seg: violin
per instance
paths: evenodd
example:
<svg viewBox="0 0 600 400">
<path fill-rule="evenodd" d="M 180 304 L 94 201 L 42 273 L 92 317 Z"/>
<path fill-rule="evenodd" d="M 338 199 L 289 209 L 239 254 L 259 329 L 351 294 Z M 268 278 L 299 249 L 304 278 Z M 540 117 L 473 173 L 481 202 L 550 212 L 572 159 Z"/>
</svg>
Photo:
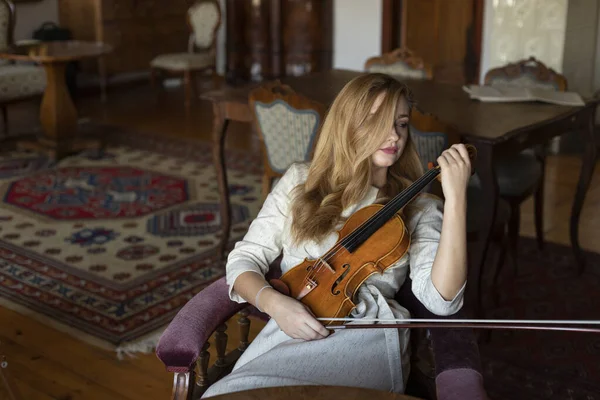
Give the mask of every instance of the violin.
<svg viewBox="0 0 600 400">
<path fill-rule="evenodd" d="M 307 305 L 317 318 L 322 318 L 327 321 L 325 325 L 338 325 L 342 322 L 337 319 L 347 317 L 356 306 L 352 300 L 360 285 L 370 276 L 376 273 L 381 274 L 404 256 L 409 249 L 410 235 L 399 212 L 440 174 L 441 170 L 438 165 L 429 169 L 426 173 L 384 205 L 375 204 L 362 208 L 351 215 L 338 232 L 338 239 L 331 249 L 317 259 L 307 259 L 292 268 L 279 278 L 270 280 L 271 285 L 277 290 L 298 300 Z M 476 156 L 476 148 L 471 145 L 466 145 L 472 164 Z"/>
</svg>

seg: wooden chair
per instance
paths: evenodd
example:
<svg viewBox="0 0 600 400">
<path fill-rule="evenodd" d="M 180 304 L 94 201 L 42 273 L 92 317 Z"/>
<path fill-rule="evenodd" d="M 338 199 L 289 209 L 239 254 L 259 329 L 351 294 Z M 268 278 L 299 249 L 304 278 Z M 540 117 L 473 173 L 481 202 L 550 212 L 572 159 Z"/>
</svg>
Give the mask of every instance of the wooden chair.
<svg viewBox="0 0 600 400">
<path fill-rule="evenodd" d="M 4 133 L 8 134 L 8 112 L 7 107 L 9 104 L 33 99 L 42 96 L 46 87 L 46 75 L 43 67 L 33 63 L 20 62 L 16 62 L 0 59 L 0 104 L 2 111 Z M 9 0 L 0 0 L 0 48 L 5 48 L 14 45 L 14 32 L 16 21 L 16 15 L 15 6 L 13 2 Z"/>
<path fill-rule="evenodd" d="M 535 224 L 538 247 L 542 250 L 544 242 L 543 217 L 544 201 L 544 189 L 546 154 L 544 147 L 539 146 L 534 149 L 528 149 L 513 157 L 498 160 L 495 165 L 497 174 L 500 196 L 510 203 L 511 215 L 508 228 L 509 242 L 509 250 L 516 275 L 518 267 L 517 262 L 519 232 L 520 228 L 520 205 L 531 196 L 534 195 Z M 567 81 L 565 77 L 555 72 L 533 57 L 488 71 L 485 76 L 485 84 L 496 86 L 531 87 L 563 91 L 567 90 Z M 480 182 L 474 181 L 475 186 Z"/>
<path fill-rule="evenodd" d="M 452 127 L 442 122 L 432 114 L 423 113 L 416 106 L 411 113 L 409 131 L 418 153 L 424 170 L 429 169 L 428 165 L 430 162 L 435 163 L 440 154 L 446 149 L 460 142 L 460 136 Z M 498 242 L 501 250 L 494 266 L 494 276 L 492 286 L 495 290 L 499 270 L 504 262 L 507 244 L 506 230 L 510 216 L 510 206 L 507 201 L 500 199 L 497 208 L 492 238 Z M 481 193 L 480 188 L 474 185 L 469 185 L 467 189 L 467 242 L 476 242 L 479 237 L 479 218 L 482 204 L 478 201 Z M 483 305 L 482 290 L 483 271 L 480 271 L 477 284 L 479 286 L 477 303 L 481 310 Z M 435 180 L 430 186 L 429 192 L 443 198 L 443 192 L 439 181 Z"/>
<path fill-rule="evenodd" d="M 255 314 L 265 321 L 269 319 L 268 315 L 261 313 L 247 303 L 238 303 L 230 300 L 225 278 L 221 278 L 204 289 L 188 302 L 178 313 L 161 336 L 156 351 L 158 358 L 165 364 L 167 371 L 174 374 L 173 400 L 197 400 L 210 386 L 229 373 L 241 355 L 249 346 L 250 313 Z M 405 393 L 424 399 L 451 400 L 488 400 L 484 387 L 478 345 L 472 330 L 464 328 L 457 329 L 437 328 L 432 330 L 416 329 L 411 330 L 411 370 Z M 434 315 L 416 299 L 412 292 L 410 278 L 408 278 L 395 298 L 408 309 L 414 318 L 462 318 L 466 316 L 463 311 L 449 317 L 441 317 Z M 227 321 L 234 317 L 239 312 L 238 322 L 241 341 L 236 349 L 227 354 Z M 215 338 L 217 357 L 213 365 L 209 367 L 208 339 L 214 334 Z M 279 277 L 281 273 L 278 264 L 274 262 L 266 279 Z"/>
<path fill-rule="evenodd" d="M 262 143 L 264 170 L 262 190 L 263 200 L 267 196 L 276 180 L 282 176 L 292 163 L 305 161 L 309 161 L 312 157 L 312 153 L 325 112 L 326 107 L 319 103 L 297 93 L 290 87 L 277 80 L 260 86 L 249 94 L 249 104 L 253 114 L 253 125 Z"/>
<path fill-rule="evenodd" d="M 414 79 L 433 79 L 433 67 L 429 64 L 425 63 L 421 58 L 408 48 L 398 48 L 388 53 L 385 53 L 380 56 L 369 58 L 364 65 L 365 72 L 377 72 L 400 77 Z"/>
<path fill-rule="evenodd" d="M 185 102 L 186 110 L 190 112 L 192 95 L 195 93 L 196 79 L 200 72 L 212 71 L 215 82 L 217 77 L 216 64 L 216 43 L 217 31 L 221 24 L 221 8 L 218 0 L 198 0 L 188 11 L 187 23 L 191 31 L 188 44 L 188 52 L 163 54 L 156 57 L 150 62 L 152 86 L 155 86 L 158 78 L 164 75 L 183 75 L 185 90 Z"/>
</svg>

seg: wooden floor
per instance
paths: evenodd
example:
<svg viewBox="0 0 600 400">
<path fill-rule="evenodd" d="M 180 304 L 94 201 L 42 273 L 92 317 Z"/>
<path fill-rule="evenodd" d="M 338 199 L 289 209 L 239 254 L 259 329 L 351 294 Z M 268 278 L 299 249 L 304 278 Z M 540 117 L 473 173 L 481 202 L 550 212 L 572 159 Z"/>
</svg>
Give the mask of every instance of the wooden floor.
<svg viewBox="0 0 600 400">
<path fill-rule="evenodd" d="M 93 347 L 29 318 L 0 307 L 0 341 L 3 345 L 0 354 L 8 355 L 9 369 L 24 399 L 94 400 L 99 399 L 166 399 L 170 396 L 172 376 L 164 370 L 163 364 L 152 354 L 118 360 L 114 353 Z M 185 116 L 182 94 L 177 90 L 163 94 L 159 99 L 150 88 L 143 86 L 122 91 L 109 93 L 108 104 L 101 104 L 98 97 L 85 98 L 79 102 L 80 115 L 87 118 L 127 126 L 139 131 L 157 133 L 170 137 L 184 137 L 209 140 L 212 121 L 212 112 L 209 104 L 199 101 L 194 106 L 192 114 Z M 569 217 L 580 164 L 576 156 L 552 156 L 548 163 L 546 189 L 545 234 L 548 241 L 569 244 Z M 597 168 L 582 214 L 580 228 L 581 245 L 586 249 L 600 252 L 600 172 Z M 30 129 L 37 124 L 38 104 L 32 103 L 9 107 L 10 129 L 12 133 Z M 242 124 L 232 124 L 225 146 L 258 151 L 258 144 L 247 135 L 247 127 Z M 528 200 L 522 207 L 522 235 L 534 235 L 533 202 Z M 237 330 L 230 329 L 230 348 L 237 346 Z M 255 335 L 260 328 L 260 324 L 253 322 L 251 336 Z"/>
</svg>

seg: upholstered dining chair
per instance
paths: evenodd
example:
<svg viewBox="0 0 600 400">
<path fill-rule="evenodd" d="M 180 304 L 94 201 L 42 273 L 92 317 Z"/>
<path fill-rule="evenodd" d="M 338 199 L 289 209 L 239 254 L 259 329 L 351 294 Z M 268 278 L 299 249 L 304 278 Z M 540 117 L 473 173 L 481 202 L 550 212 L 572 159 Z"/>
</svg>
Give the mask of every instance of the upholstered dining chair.
<svg viewBox="0 0 600 400">
<path fill-rule="evenodd" d="M 8 111 L 7 106 L 12 103 L 28 100 L 42 96 L 46 87 L 46 74 L 43 67 L 37 64 L 28 62 L 17 62 L 0 59 L 0 104 L 2 111 L 4 133 L 8 134 Z M 15 6 L 13 2 L 9 0 L 0 0 L 0 48 L 6 48 L 14 45 L 14 31 L 16 23 L 16 17 Z"/>
<path fill-rule="evenodd" d="M 251 313 L 264 321 L 270 318 L 247 303 L 238 303 L 229 299 L 227 283 L 224 277 L 215 281 L 192 298 L 177 314 L 161 336 L 156 351 L 158 358 L 165 364 L 167 371 L 174 374 L 173 400 L 196 400 L 213 384 L 231 371 L 236 361 L 250 344 L 249 327 L 252 320 L 248 317 Z M 488 398 L 483 385 L 482 370 L 478 346 L 473 331 L 467 328 L 436 328 L 427 331 L 421 328 L 411 330 L 411 370 L 405 393 L 425 399 L 452 400 L 483 400 Z M 411 282 L 408 278 L 395 298 L 410 311 L 413 318 L 464 318 L 466 314 L 463 310 L 452 316 L 442 317 L 433 314 L 412 295 Z M 227 324 L 234 316 L 239 313 L 240 345 L 227 354 Z M 217 357 L 210 368 L 209 339 L 214 333 Z M 271 267 L 267 278 L 277 278 L 281 274 L 277 260 Z"/>
<path fill-rule="evenodd" d="M 292 163 L 306 161 L 311 159 L 314 146 L 326 109 L 324 105 L 299 94 L 290 87 L 277 80 L 261 85 L 249 93 L 249 103 L 253 116 L 253 125 L 261 141 L 264 163 L 264 169 L 262 190 L 263 200 L 277 180 L 282 176 Z"/>
<path fill-rule="evenodd" d="M 544 190 L 546 151 L 542 145 L 535 148 L 527 149 L 515 156 L 497 160 L 495 165 L 498 182 L 500 196 L 510 204 L 511 210 L 511 215 L 508 227 L 509 249 L 516 275 L 518 269 L 517 259 L 520 224 L 520 208 L 522 203 L 530 197 L 534 195 L 535 225 L 538 247 L 542 250 L 544 243 L 543 214 L 544 206 Z M 484 80 L 485 85 L 497 86 L 541 88 L 549 90 L 563 91 L 567 90 L 567 79 L 533 57 L 487 71 Z M 480 182 L 476 179 L 473 183 L 479 187 Z"/>
<path fill-rule="evenodd" d="M 460 142 L 460 136 L 452 127 L 442 122 L 434 115 L 423 112 L 414 106 L 411 113 L 409 129 L 409 133 L 416 147 L 424 170 L 428 169 L 429 163 L 435 163 L 437 159 L 444 150 Z M 485 263 L 493 268 L 493 276 L 492 287 L 496 295 L 498 289 L 496 284 L 500 270 L 505 260 L 507 244 L 507 227 L 511 213 L 510 206 L 507 201 L 501 198 L 498 203 L 491 237 L 499 244 L 500 249 L 496 263 Z M 480 232 L 479 221 L 482 205 L 478 200 L 481 196 L 481 189 L 475 185 L 470 184 L 467 188 L 467 242 L 478 242 Z M 436 180 L 430 184 L 429 192 L 443 199 L 443 193 L 440 182 Z M 484 271 L 479 272 L 479 281 L 473 283 L 479 286 L 477 303 L 481 309 L 483 307 L 482 286 Z M 471 180 L 476 179 L 472 176 Z"/>
<path fill-rule="evenodd" d="M 367 60 L 364 65 L 365 72 L 373 72 L 383 73 L 394 76 L 412 79 L 433 79 L 433 67 L 416 54 L 411 50 L 407 48 L 397 48 L 390 52 L 382 54 L 381 56 L 372 57 Z"/>
<path fill-rule="evenodd" d="M 185 91 L 185 101 L 186 111 L 190 111 L 192 98 L 196 91 L 196 78 L 201 72 L 212 71 L 213 78 L 216 82 L 216 43 L 217 31 L 221 24 L 221 10 L 219 0 L 197 0 L 189 9 L 187 15 L 187 22 L 191 31 L 188 43 L 188 52 L 172 53 L 159 55 L 150 62 L 152 86 L 156 85 L 158 79 L 165 75 L 183 75 Z"/>
</svg>

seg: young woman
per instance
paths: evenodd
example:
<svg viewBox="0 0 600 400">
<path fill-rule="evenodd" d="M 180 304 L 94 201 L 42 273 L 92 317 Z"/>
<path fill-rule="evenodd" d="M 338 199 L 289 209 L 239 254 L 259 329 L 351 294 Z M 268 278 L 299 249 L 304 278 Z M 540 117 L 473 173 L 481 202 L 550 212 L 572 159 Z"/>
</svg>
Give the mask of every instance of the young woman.
<svg viewBox="0 0 600 400">
<path fill-rule="evenodd" d="M 272 317 L 238 361 L 231 374 L 210 387 L 203 397 L 263 387 L 305 385 L 355 386 L 403 393 L 410 368 L 409 329 L 380 329 L 338 330 L 332 335 L 304 304 L 271 288 L 264 277 L 271 263 L 283 252 L 281 267 L 282 274 L 307 258 L 316 258 L 327 252 L 337 241 L 337 230 L 352 213 L 375 202 L 383 203 L 395 196 L 423 174 L 422 168 L 408 129 L 412 102 L 408 87 L 384 74 L 365 74 L 349 82 L 337 96 L 322 126 L 311 165 L 293 164 L 272 190 L 246 235 L 229 255 L 226 270 L 231 300 L 252 304 Z M 350 318 L 410 318 L 408 311 L 395 301 L 394 297 L 409 273 L 414 294 L 430 311 L 439 315 L 453 314 L 461 308 L 466 280 L 466 189 L 471 170 L 468 154 L 463 144 L 445 150 L 438 159 L 445 202 L 428 195 L 417 196 L 402 212 L 411 237 L 408 253 L 382 274 L 371 275 L 360 287 L 354 300 L 357 306 Z"/>
</svg>

